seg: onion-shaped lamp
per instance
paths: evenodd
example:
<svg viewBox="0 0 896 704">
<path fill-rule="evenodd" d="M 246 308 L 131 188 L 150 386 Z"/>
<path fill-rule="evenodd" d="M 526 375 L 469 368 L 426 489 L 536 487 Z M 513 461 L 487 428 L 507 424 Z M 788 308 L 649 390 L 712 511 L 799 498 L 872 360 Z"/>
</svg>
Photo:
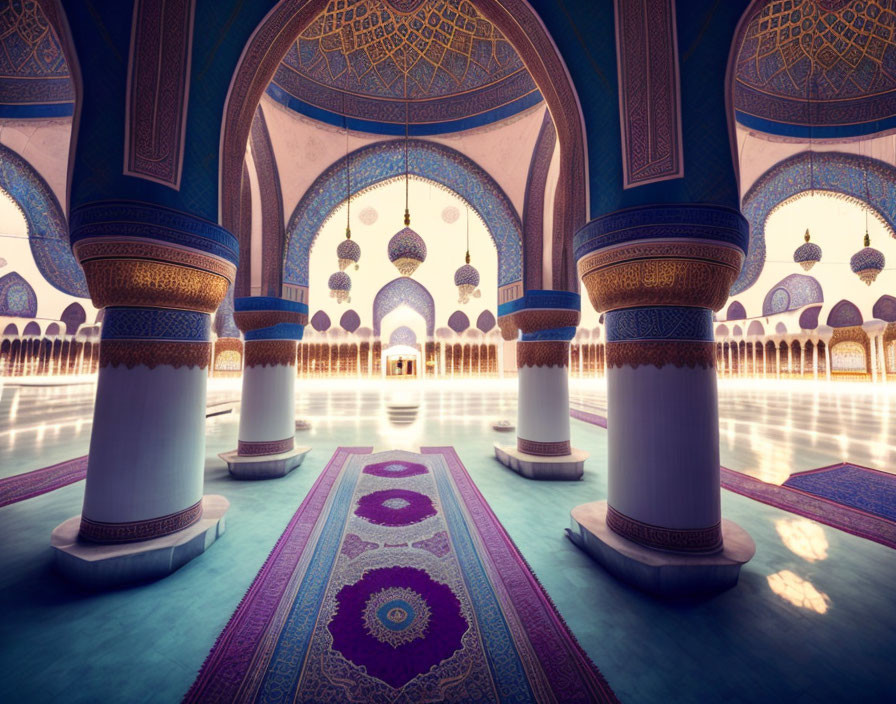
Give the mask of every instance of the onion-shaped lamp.
<svg viewBox="0 0 896 704">
<path fill-rule="evenodd" d="M 346 239 L 341 242 L 337 248 L 337 254 L 340 271 L 345 271 L 352 263 L 357 271 L 359 267 L 358 263 L 361 256 L 361 248 L 355 241 L 351 240 L 350 230 L 346 228 Z"/>
<path fill-rule="evenodd" d="M 852 270 L 866 285 L 870 286 L 875 280 L 885 266 L 885 258 L 882 252 L 871 247 L 869 234 L 866 229 L 864 240 L 864 247 L 851 257 L 850 266 Z"/>
<path fill-rule="evenodd" d="M 458 288 L 459 296 L 458 303 L 465 304 L 473 297 L 478 298 L 482 294 L 478 288 L 480 277 L 477 269 L 470 264 L 470 257 L 469 252 L 466 255 L 466 263 L 455 271 L 454 278 L 454 283 Z"/>
<path fill-rule="evenodd" d="M 336 272 L 329 277 L 328 284 L 331 297 L 337 298 L 337 303 L 350 302 L 351 279 L 345 272 Z"/>
<path fill-rule="evenodd" d="M 391 238 L 388 244 L 388 255 L 390 260 L 403 276 L 411 276 L 426 258 L 427 248 L 422 238 L 409 227 L 405 227 Z"/>
<path fill-rule="evenodd" d="M 805 242 L 794 251 L 793 258 L 794 262 L 800 264 L 804 270 L 808 271 L 817 263 L 822 259 L 822 250 L 817 244 L 810 242 L 810 233 L 807 227 L 804 237 Z"/>
</svg>

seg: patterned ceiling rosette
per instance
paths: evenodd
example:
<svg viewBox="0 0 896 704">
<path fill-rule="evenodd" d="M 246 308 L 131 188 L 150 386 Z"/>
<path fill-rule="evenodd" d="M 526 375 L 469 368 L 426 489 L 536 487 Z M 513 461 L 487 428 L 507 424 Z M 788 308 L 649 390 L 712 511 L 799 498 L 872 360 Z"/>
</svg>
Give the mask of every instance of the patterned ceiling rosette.
<svg viewBox="0 0 896 704">
<path fill-rule="evenodd" d="M 465 0 L 403 0 L 392 2 L 375 2 L 371 0 L 342 0 L 330 3 L 294 43 L 281 62 L 267 93 L 286 106 L 321 120 L 342 123 L 343 113 L 352 122 L 362 120 L 369 131 L 384 132 L 402 130 L 407 116 L 411 125 L 423 123 L 441 132 L 481 125 L 512 115 L 542 100 L 520 57 L 505 38 Z"/>
<path fill-rule="evenodd" d="M 437 511 L 429 497 L 418 492 L 401 489 L 388 489 L 373 492 L 365 495 L 359 499 L 355 514 L 371 523 L 382 526 L 395 527 L 413 525 L 436 515 Z"/>
<path fill-rule="evenodd" d="M 388 253 L 389 259 L 396 267 L 402 276 L 411 276 L 426 259 L 427 249 L 424 241 L 417 233 L 407 226 L 393 236 L 388 243 Z"/>
<path fill-rule="evenodd" d="M 785 136 L 806 137 L 810 125 L 816 137 L 847 137 L 879 131 L 896 122 L 892 105 L 896 91 L 896 8 L 891 0 L 791 0 L 787 2 L 769 0 L 761 5 L 745 27 L 736 58 L 734 89 L 734 104 L 740 122 L 759 130 Z"/>
<path fill-rule="evenodd" d="M 337 610 L 327 627 L 333 639 L 333 648 L 356 666 L 365 668 L 367 674 L 397 689 L 450 657 L 462 647 L 462 637 L 470 626 L 461 612 L 460 602 L 449 586 L 436 581 L 423 569 L 395 566 L 368 570 L 359 581 L 343 587 L 336 595 Z"/>
<path fill-rule="evenodd" d="M 458 208 L 454 206 L 448 206 L 443 209 L 441 216 L 444 222 L 448 224 L 452 224 L 459 219 L 460 212 Z"/>
<path fill-rule="evenodd" d="M 427 468 L 422 464 L 407 462 L 399 460 L 392 461 L 368 465 L 363 469 L 363 473 L 379 477 L 390 478 L 405 478 L 422 475 L 428 473 Z"/>
<path fill-rule="evenodd" d="M 365 207 L 360 213 L 359 218 L 362 223 L 369 226 L 374 224 L 378 218 L 378 212 L 372 207 Z"/>
</svg>

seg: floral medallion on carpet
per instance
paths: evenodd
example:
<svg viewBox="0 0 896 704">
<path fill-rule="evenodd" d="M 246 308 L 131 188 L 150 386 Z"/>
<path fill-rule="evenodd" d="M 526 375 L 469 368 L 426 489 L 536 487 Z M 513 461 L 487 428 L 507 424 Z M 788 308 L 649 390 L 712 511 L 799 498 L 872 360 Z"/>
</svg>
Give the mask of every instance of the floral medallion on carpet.
<svg viewBox="0 0 896 704">
<path fill-rule="evenodd" d="M 317 480 L 211 652 L 185 701 L 194 702 L 442 702 L 614 702 L 613 692 L 578 645 L 451 448 L 427 448 L 420 454 L 398 451 L 370 455 L 365 448 L 340 448 Z"/>
</svg>

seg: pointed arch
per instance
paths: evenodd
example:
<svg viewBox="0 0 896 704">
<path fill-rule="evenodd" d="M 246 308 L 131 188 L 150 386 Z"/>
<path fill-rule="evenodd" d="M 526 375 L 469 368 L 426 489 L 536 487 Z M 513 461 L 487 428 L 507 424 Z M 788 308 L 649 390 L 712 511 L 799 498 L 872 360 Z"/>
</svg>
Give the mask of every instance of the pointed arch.
<svg viewBox="0 0 896 704">
<path fill-rule="evenodd" d="M 372 318 L 374 335 L 378 337 L 381 333 L 381 321 L 386 315 L 402 305 L 406 305 L 421 315 L 425 320 L 427 337 L 433 337 L 435 317 L 435 309 L 433 297 L 423 285 L 412 279 L 405 277 L 400 277 L 386 284 L 379 290 L 374 298 Z"/>
<path fill-rule="evenodd" d="M 750 240 L 748 253 L 741 272 L 731 289 L 732 295 L 742 292 L 756 281 L 763 268 L 766 256 L 765 227 L 769 216 L 783 206 L 814 191 L 820 191 L 856 203 L 868 206 L 872 215 L 882 222 L 890 234 L 896 237 L 896 167 L 875 159 L 838 152 L 803 152 L 780 162 L 766 172 L 756 181 L 743 198 L 742 210 L 750 225 Z M 867 174 L 867 198 L 865 184 Z"/>
<path fill-rule="evenodd" d="M 319 232 L 332 213 L 344 202 L 346 194 L 346 163 L 351 161 L 352 191 L 356 194 L 403 176 L 405 172 L 404 142 L 392 140 L 362 147 L 328 167 L 307 190 L 293 212 L 287 227 L 283 268 L 283 280 L 287 298 L 303 299 L 294 290 L 308 287 L 310 251 Z M 518 215 L 509 199 L 494 179 L 474 161 L 457 151 L 436 143 L 411 139 L 408 143 L 408 166 L 410 174 L 437 184 L 455 193 L 468 203 L 483 221 L 497 248 L 499 298 L 502 289 L 522 284 L 522 226 Z"/>
<path fill-rule="evenodd" d="M 43 276 L 52 286 L 69 295 L 85 298 L 89 297 L 86 281 L 82 270 L 71 251 L 67 221 L 58 200 L 49 185 L 27 161 L 8 147 L 0 145 L 0 188 L 7 192 L 19 207 L 27 223 L 30 248 L 38 268 Z"/>
</svg>

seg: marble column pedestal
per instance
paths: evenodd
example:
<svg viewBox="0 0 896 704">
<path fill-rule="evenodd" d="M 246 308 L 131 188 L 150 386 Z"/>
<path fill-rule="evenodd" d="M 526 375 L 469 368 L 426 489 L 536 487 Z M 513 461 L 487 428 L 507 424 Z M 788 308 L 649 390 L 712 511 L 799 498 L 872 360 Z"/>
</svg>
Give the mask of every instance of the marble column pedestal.
<svg viewBox="0 0 896 704">
<path fill-rule="evenodd" d="M 741 567 L 755 555 L 755 543 L 746 531 L 733 522 L 726 519 L 721 520 L 722 549 L 713 553 L 675 553 L 649 548 L 627 539 L 610 529 L 607 523 L 608 504 L 605 500 L 581 505 L 571 511 L 570 527 L 566 531 L 569 538 L 618 579 L 649 593 L 662 596 L 696 596 L 718 592 L 732 587 L 737 583 Z"/>
<path fill-rule="evenodd" d="M 229 501 L 221 495 L 205 495 L 202 499 L 202 514 L 198 521 L 177 532 L 144 541 L 121 543 L 94 543 L 79 537 L 81 516 L 72 517 L 55 528 L 51 535 L 51 544 L 57 569 L 68 579 L 86 588 L 103 589 L 159 579 L 173 572 L 208 549 L 225 531 L 225 514 L 229 507 Z"/>
</svg>

